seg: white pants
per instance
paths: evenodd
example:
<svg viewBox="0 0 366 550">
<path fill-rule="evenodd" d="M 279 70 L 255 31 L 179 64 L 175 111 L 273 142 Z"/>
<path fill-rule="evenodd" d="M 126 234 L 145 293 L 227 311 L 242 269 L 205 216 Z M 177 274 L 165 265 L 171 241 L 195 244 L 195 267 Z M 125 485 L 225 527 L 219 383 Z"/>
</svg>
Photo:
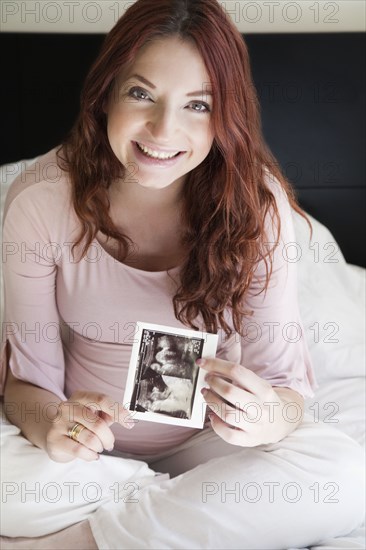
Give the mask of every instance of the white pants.
<svg viewBox="0 0 366 550">
<path fill-rule="evenodd" d="M 306 415 L 301 426 L 279 443 L 249 448 L 241 448 L 224 443 L 210 428 L 206 428 L 186 442 L 158 459 L 144 456 L 147 462 L 102 454 L 99 461 L 87 463 L 79 459 L 67 464 L 52 462 L 45 452 L 32 445 L 19 434 L 19 430 L 7 422 L 2 425 L 1 471 L 2 485 L 2 535 L 10 537 L 32 537 L 46 535 L 70 526 L 85 519 L 89 521 L 99 549 L 288 549 L 313 545 L 331 537 L 346 535 L 362 523 L 364 516 L 364 451 L 353 439 L 327 424 L 315 423 Z M 176 477 L 156 476 L 154 472 L 167 472 Z"/>
</svg>

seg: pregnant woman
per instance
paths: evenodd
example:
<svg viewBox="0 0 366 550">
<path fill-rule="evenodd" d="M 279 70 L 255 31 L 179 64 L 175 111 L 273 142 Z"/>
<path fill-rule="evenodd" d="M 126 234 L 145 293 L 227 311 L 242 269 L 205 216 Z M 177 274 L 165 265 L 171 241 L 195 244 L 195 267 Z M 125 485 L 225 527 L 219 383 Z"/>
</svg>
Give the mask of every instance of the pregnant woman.
<svg viewBox="0 0 366 550">
<path fill-rule="evenodd" d="M 264 141 L 245 41 L 217 0 L 137 0 L 127 10 L 109 34 L 84 83 L 79 117 L 64 143 L 45 154 L 12 184 L 7 197 L 4 219 L 5 328 L 3 332 L 2 374 L 6 419 L 2 441 L 2 535 L 10 538 L 35 537 L 33 541 L 7 540 L 8 548 L 157 548 L 280 549 L 313 545 L 324 539 L 348 533 L 361 521 L 363 494 L 360 479 L 362 456 L 358 446 L 347 436 L 304 415 L 304 398 L 311 397 L 316 386 L 306 341 L 296 331 L 301 324 L 297 303 L 296 265 L 283 258 L 281 244 L 295 241 L 290 207 L 301 213 L 290 187 Z M 210 413 L 203 430 L 134 420 L 124 406 L 123 397 L 135 327 L 137 321 L 203 330 L 220 335 L 217 356 L 202 358 L 196 365 L 206 373 L 204 396 Z"/>
</svg>

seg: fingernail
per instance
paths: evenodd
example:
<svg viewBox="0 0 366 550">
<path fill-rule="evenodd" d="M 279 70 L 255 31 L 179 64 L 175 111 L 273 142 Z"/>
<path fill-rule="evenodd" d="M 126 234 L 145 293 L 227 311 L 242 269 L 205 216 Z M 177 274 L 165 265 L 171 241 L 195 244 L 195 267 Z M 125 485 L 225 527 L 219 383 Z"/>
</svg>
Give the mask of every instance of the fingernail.
<svg viewBox="0 0 366 550">
<path fill-rule="evenodd" d="M 205 359 L 201 358 L 200 358 L 196 360 L 196 363 L 197 365 L 202 367 L 205 363 L 206 362 Z"/>
<path fill-rule="evenodd" d="M 204 396 L 207 391 L 207 388 L 203 388 L 202 387 L 201 392 Z"/>
<path fill-rule="evenodd" d="M 110 452 L 113 450 L 114 446 L 112 446 L 106 449 L 109 453 Z"/>
<path fill-rule="evenodd" d="M 124 424 L 127 429 L 132 429 L 134 427 L 134 423 L 128 423 Z"/>
</svg>

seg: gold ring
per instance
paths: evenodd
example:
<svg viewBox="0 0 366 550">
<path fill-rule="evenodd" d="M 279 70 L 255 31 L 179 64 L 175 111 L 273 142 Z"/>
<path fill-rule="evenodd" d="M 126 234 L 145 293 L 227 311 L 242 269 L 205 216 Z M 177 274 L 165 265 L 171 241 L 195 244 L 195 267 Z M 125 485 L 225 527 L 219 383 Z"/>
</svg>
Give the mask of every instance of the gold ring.
<svg viewBox="0 0 366 550">
<path fill-rule="evenodd" d="M 80 433 L 85 427 L 85 426 L 79 423 L 76 423 L 68 432 L 68 437 L 69 437 L 75 441 L 78 442 Z"/>
</svg>

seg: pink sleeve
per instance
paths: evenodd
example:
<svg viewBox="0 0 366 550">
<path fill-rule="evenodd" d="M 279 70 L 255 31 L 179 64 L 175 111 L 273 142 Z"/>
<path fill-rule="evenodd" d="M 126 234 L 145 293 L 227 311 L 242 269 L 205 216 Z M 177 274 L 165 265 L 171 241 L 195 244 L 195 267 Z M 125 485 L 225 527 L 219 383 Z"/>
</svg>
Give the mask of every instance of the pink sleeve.
<svg viewBox="0 0 366 550">
<path fill-rule="evenodd" d="M 64 360 L 56 298 L 56 277 L 57 267 L 52 255 L 52 247 L 48 246 L 51 240 L 47 226 L 45 212 L 54 210 L 48 200 L 49 190 L 42 188 L 42 183 L 21 192 L 11 203 L 5 217 L 3 235 L 3 264 L 5 299 L 5 316 L 2 333 L 1 376 L 1 395 L 3 393 L 8 363 L 15 377 L 48 390 L 64 400 Z M 51 211 L 50 216 L 56 215 Z"/>
<path fill-rule="evenodd" d="M 296 246 L 288 243 L 296 243 L 291 210 L 287 197 L 277 181 L 270 175 L 268 185 L 275 196 L 281 222 L 280 241 L 274 253 L 273 269 L 267 291 L 258 294 L 263 286 L 266 273 L 264 261 L 259 264 L 252 282 L 246 301 L 246 308 L 254 313 L 244 319 L 244 335 L 241 340 L 242 356 L 242 364 L 270 382 L 272 386 L 287 387 L 295 390 L 305 397 L 313 397 L 317 385 L 299 311 L 297 291 L 297 277 Z M 267 230 L 268 242 L 275 242 L 276 233 L 272 228 L 270 216 L 268 216 Z"/>
</svg>

